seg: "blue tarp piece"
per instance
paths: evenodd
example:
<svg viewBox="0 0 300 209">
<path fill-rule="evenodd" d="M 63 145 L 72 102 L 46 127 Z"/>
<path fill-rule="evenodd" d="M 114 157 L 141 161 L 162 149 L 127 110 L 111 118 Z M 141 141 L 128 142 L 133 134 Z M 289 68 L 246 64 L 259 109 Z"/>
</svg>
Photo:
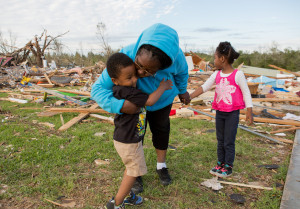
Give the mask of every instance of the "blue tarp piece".
<svg viewBox="0 0 300 209">
<path fill-rule="evenodd" d="M 261 85 L 272 85 L 272 87 L 277 87 L 277 85 L 282 85 L 286 82 L 284 80 L 274 79 L 264 76 L 261 76 L 257 78 L 252 80 L 251 82 L 263 82 L 265 83 Z"/>
<path fill-rule="evenodd" d="M 285 88 L 280 88 L 274 87 L 272 88 L 276 91 L 288 92 L 290 91 L 283 89 Z"/>
</svg>

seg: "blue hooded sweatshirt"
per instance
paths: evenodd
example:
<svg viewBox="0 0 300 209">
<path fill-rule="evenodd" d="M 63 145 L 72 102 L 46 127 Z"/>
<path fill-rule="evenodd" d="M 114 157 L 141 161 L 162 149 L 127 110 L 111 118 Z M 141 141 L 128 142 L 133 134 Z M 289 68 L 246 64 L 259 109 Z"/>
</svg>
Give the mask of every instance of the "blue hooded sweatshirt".
<svg viewBox="0 0 300 209">
<path fill-rule="evenodd" d="M 133 60 L 135 60 L 136 54 L 140 46 L 144 44 L 150 44 L 164 51 L 172 60 L 172 65 L 164 70 L 159 70 L 154 76 L 139 78 L 137 82 L 137 88 L 148 94 L 150 94 L 156 90 L 163 79 L 167 80 L 171 79 L 173 83 L 172 89 L 166 90 L 157 102 L 152 106 L 147 107 L 147 111 L 156 111 L 170 105 L 178 94 L 182 94 L 186 92 L 188 77 L 188 66 L 184 55 L 182 51 L 179 47 L 179 40 L 177 32 L 169 26 L 163 24 L 157 23 L 144 30 L 135 44 L 129 45 L 123 48 L 120 52 L 124 53 L 129 56 Z M 114 85 L 106 69 L 105 69 L 92 87 L 91 96 L 99 105 L 103 109 L 111 113 L 115 113 L 119 114 L 125 100 L 119 100 L 113 97 L 113 93 L 112 88 Z"/>
</svg>

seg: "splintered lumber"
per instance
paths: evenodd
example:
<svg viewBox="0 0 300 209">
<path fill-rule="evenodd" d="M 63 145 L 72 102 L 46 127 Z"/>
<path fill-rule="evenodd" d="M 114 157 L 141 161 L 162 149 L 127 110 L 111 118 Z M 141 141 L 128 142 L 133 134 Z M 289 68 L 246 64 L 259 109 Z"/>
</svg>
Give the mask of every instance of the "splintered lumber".
<svg viewBox="0 0 300 209">
<path fill-rule="evenodd" d="M 48 108 L 48 111 L 55 112 L 73 112 L 88 113 L 108 113 L 108 112 L 102 109 L 92 109 L 88 108 L 90 109 L 84 108 Z"/>
<path fill-rule="evenodd" d="M 270 132 L 270 134 L 272 134 L 284 132 L 296 130 L 300 129 L 300 127 L 291 127 L 293 128 L 283 129 L 282 129 Z"/>
<path fill-rule="evenodd" d="M 84 91 L 86 92 L 80 91 L 69 90 L 63 89 L 58 89 L 58 91 L 63 92 L 75 94 L 86 96 L 90 96 L 88 97 L 92 96 L 90 94 L 90 92 L 88 92 Z"/>
<path fill-rule="evenodd" d="M 71 97 L 64 95 L 52 90 L 47 89 L 37 85 L 30 83 L 28 83 L 28 86 L 31 86 L 44 92 L 46 92 L 53 95 L 66 100 L 71 101 L 77 104 L 81 105 L 85 105 L 88 103 L 84 102 L 83 102 L 79 100 L 77 100 Z"/>
<path fill-rule="evenodd" d="M 268 139 L 272 141 L 277 143 L 282 144 L 282 142 L 268 136 L 264 135 L 260 133 L 255 132 L 241 125 L 238 125 L 238 129 L 239 128 L 254 134 Z M 201 114 L 209 116 L 213 118 L 215 118 L 215 116 L 211 114 L 205 113 L 201 111 L 188 107 L 188 109 L 192 110 Z"/>
<path fill-rule="evenodd" d="M 44 75 L 47 80 L 49 84 L 53 85 L 53 84 L 45 72 Z"/>
<path fill-rule="evenodd" d="M 300 100 L 300 98 L 296 98 L 297 97 L 293 98 L 252 98 L 252 101 L 255 102 L 299 102 Z"/>
<path fill-rule="evenodd" d="M 56 85 L 54 84 L 38 84 L 36 85 L 42 87 L 47 88 L 52 88 Z"/>
<path fill-rule="evenodd" d="M 244 187 L 259 189 L 272 190 L 274 189 L 270 187 L 266 187 L 254 185 L 245 184 L 241 183 L 237 183 L 224 181 L 219 181 L 217 180 L 218 183 L 232 185 Z"/>
<path fill-rule="evenodd" d="M 37 116 L 42 117 L 49 117 L 59 114 L 61 114 L 61 112 L 55 112 L 47 111 L 43 111 L 45 112 L 41 112 L 37 114 Z"/>
<path fill-rule="evenodd" d="M 300 122 L 299 121 L 287 120 L 273 119 L 267 118 L 263 118 L 255 117 L 252 119 L 256 122 L 262 122 L 267 123 L 280 124 L 289 125 L 296 126 L 300 126 Z M 240 119 L 244 119 L 245 121 L 246 117 L 247 116 L 242 115 L 240 115 Z"/>
<path fill-rule="evenodd" d="M 278 70 L 284 72 L 295 75 L 296 76 L 300 76 L 300 73 L 288 71 L 289 70 L 284 69 L 274 65 L 269 64 L 269 66 Z"/>
<path fill-rule="evenodd" d="M 80 114 L 76 117 L 72 119 L 66 123 L 57 130 L 61 131 L 65 131 L 66 130 L 75 124 L 79 122 L 88 116 L 89 116 L 90 113 L 82 113 Z M 88 109 L 96 109 L 98 106 L 97 102 L 96 104 L 94 104 Z"/>
<path fill-rule="evenodd" d="M 277 140 L 285 143 L 292 144 L 294 143 L 292 140 L 280 138 L 278 137 L 272 137 Z"/>
<path fill-rule="evenodd" d="M 100 115 L 96 114 L 90 114 L 90 116 L 98 119 L 106 121 L 113 125 L 114 125 L 114 119 L 113 118 Z"/>
</svg>

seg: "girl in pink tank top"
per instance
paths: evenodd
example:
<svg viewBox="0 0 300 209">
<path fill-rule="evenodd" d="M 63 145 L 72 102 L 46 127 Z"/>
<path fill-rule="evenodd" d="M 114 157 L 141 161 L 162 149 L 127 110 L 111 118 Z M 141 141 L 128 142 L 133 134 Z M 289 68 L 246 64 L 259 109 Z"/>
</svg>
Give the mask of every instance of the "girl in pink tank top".
<svg viewBox="0 0 300 209">
<path fill-rule="evenodd" d="M 202 88 L 212 85 L 212 82 L 216 84 L 214 100 L 211 107 L 216 110 L 216 117 L 215 121 L 216 125 L 216 133 L 218 142 L 217 153 L 218 160 L 216 166 L 210 170 L 211 174 L 221 177 L 226 177 L 232 174 L 232 170 L 235 156 L 235 142 L 239 119 L 239 115 L 240 109 L 245 109 L 245 104 L 243 94 L 240 87 L 236 82 L 236 75 L 238 70 L 233 68 L 232 65 L 235 59 L 239 58 L 239 53 L 236 52 L 229 42 L 221 42 L 216 49 L 214 57 L 214 64 L 216 68 L 220 70 L 211 75 L 211 76 L 204 85 L 197 88 L 194 92 L 190 94 L 191 99 L 195 98 L 207 90 Z M 253 122 L 252 107 L 247 107 L 246 119 L 250 124 Z M 249 96 L 250 100 L 251 102 L 251 96 Z M 247 86 L 247 90 L 249 90 Z"/>
</svg>

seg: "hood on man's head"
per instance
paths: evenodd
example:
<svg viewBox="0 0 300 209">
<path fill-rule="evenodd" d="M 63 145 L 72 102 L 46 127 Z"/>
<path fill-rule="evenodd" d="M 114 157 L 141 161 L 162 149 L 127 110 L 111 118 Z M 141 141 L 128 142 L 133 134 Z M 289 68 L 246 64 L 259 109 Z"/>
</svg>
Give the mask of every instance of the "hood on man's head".
<svg viewBox="0 0 300 209">
<path fill-rule="evenodd" d="M 157 23 L 144 30 L 139 37 L 136 43 L 135 48 L 135 55 L 141 46 L 145 44 L 149 44 L 158 48 L 165 52 L 171 59 L 173 63 L 179 52 L 179 40 L 177 32 L 172 28 L 166 25 L 159 23 Z"/>
</svg>

